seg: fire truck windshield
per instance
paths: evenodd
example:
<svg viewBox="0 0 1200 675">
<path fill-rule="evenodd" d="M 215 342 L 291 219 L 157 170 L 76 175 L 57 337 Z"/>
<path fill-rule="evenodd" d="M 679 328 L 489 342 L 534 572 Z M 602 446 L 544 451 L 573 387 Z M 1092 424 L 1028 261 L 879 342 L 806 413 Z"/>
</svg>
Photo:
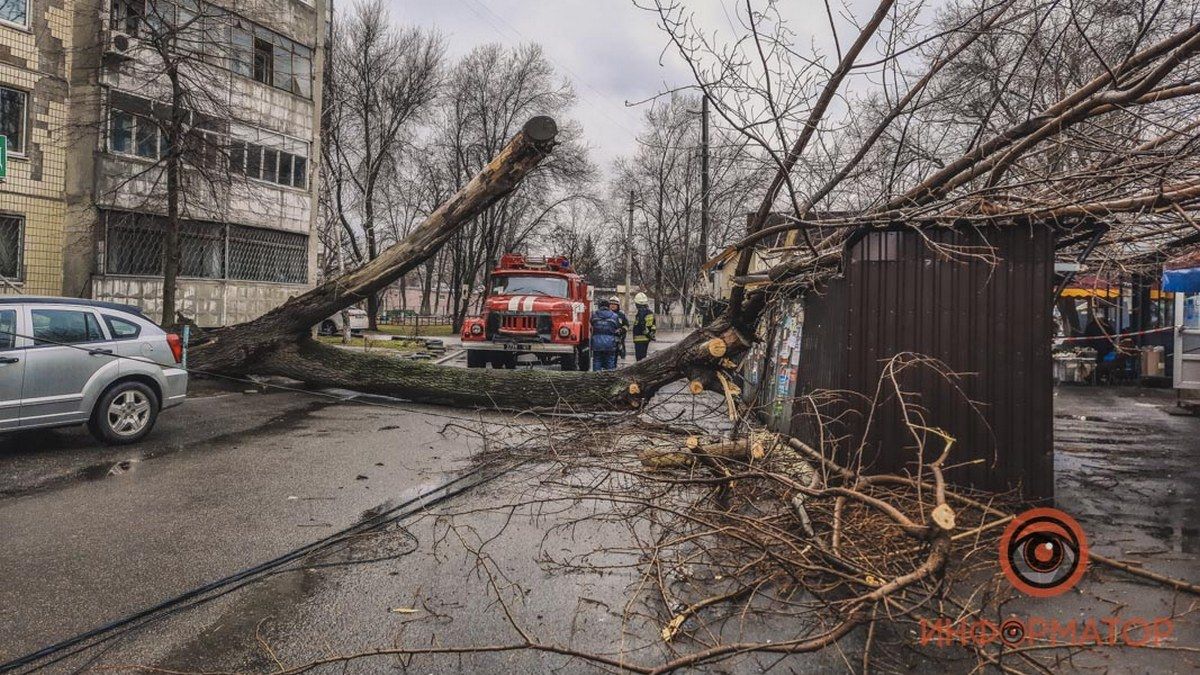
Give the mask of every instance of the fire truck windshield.
<svg viewBox="0 0 1200 675">
<path fill-rule="evenodd" d="M 555 277 L 542 277 L 534 276 L 515 275 L 511 276 L 494 276 L 492 282 L 492 295 L 541 295 L 555 297 L 567 297 L 568 284 L 566 279 Z"/>
</svg>

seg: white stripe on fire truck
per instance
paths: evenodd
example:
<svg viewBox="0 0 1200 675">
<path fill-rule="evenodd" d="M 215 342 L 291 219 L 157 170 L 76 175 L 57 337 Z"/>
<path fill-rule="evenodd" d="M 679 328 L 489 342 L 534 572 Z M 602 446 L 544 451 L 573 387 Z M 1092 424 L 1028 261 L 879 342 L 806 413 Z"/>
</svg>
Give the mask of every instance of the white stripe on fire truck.
<svg viewBox="0 0 1200 675">
<path fill-rule="evenodd" d="M 519 304 L 521 300 L 521 296 L 515 296 L 510 299 L 508 305 L 508 311 L 513 312 L 517 312 L 519 308 Z"/>
<path fill-rule="evenodd" d="M 524 305 L 522 311 L 528 313 L 533 311 L 534 307 L 535 297 L 533 296 L 527 296 L 524 301 Z"/>
</svg>

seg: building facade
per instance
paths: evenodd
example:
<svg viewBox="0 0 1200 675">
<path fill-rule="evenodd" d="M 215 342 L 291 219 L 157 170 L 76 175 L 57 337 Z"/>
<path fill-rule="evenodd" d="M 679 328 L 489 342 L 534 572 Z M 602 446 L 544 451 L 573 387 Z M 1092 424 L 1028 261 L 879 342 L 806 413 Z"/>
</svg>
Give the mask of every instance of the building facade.
<svg viewBox="0 0 1200 675">
<path fill-rule="evenodd" d="M 62 265 L 65 210 L 66 127 L 69 99 L 69 76 L 73 63 L 73 0 L 0 0 L 0 134 L 8 139 L 7 178 L 0 185 L 0 293 L 60 294 L 62 289 Z"/>
<path fill-rule="evenodd" d="M 19 58 L 8 53 L 0 40 L 0 85 L 11 82 L 26 110 L 20 155 L 15 155 L 0 199 L 0 216 L 23 221 L 16 287 L 23 292 L 89 297 L 139 305 L 153 318 L 161 319 L 163 262 L 172 202 L 178 215 L 179 253 L 176 311 L 206 327 L 252 319 L 310 286 L 316 275 L 315 215 L 324 40 L 327 33 L 326 0 L 272 0 L 201 2 L 194 0 L 64 0 L 61 7 L 50 0 L 0 0 L 0 4 L 27 1 L 30 28 L 16 35 L 30 44 Z M 15 265 L 0 251 L 0 274 Z M 4 124 L 15 128 L 17 116 L 4 112 Z"/>
</svg>

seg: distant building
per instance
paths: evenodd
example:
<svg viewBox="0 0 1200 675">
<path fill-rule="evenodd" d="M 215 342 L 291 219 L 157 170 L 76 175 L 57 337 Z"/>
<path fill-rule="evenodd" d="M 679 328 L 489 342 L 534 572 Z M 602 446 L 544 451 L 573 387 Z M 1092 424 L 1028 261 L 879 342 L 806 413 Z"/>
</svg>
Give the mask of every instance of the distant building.
<svg viewBox="0 0 1200 675">
<path fill-rule="evenodd" d="M 171 98 L 151 36 L 167 32 L 198 55 L 188 85 L 214 103 L 185 111 L 193 134 L 183 143 L 204 145 L 203 162 L 184 169 L 177 309 L 203 326 L 222 325 L 252 318 L 311 286 L 315 276 L 316 159 L 319 154 L 320 99 L 327 7 L 325 0 L 264 0 L 246 4 L 184 0 L 0 0 L 0 133 L 12 136 L 9 181 L 0 188 L 0 272 L 23 292 L 89 297 L 136 304 L 156 319 L 160 316 L 166 205 L 164 157 L 169 145 L 163 122 L 169 118 Z"/>
</svg>

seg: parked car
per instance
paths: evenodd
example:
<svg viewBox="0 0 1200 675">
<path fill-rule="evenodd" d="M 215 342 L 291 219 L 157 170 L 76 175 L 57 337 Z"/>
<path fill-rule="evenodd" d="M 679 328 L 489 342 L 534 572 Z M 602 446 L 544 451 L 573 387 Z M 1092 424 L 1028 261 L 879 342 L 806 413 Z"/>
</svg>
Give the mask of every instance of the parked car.
<svg viewBox="0 0 1200 675">
<path fill-rule="evenodd" d="M 349 317 L 351 335 L 361 335 L 369 326 L 368 313 L 364 310 L 353 308 L 347 310 Z M 341 335 L 343 328 L 342 312 L 338 312 L 323 321 L 318 328 L 318 335 Z"/>
<path fill-rule="evenodd" d="M 160 411 L 185 402 L 189 375 L 180 366 L 184 347 L 180 337 L 163 331 L 133 306 L 79 299 L 11 296 L 0 298 L 0 431 L 87 424 L 93 435 L 107 444 L 128 444 L 144 438 L 154 426 Z"/>
</svg>

